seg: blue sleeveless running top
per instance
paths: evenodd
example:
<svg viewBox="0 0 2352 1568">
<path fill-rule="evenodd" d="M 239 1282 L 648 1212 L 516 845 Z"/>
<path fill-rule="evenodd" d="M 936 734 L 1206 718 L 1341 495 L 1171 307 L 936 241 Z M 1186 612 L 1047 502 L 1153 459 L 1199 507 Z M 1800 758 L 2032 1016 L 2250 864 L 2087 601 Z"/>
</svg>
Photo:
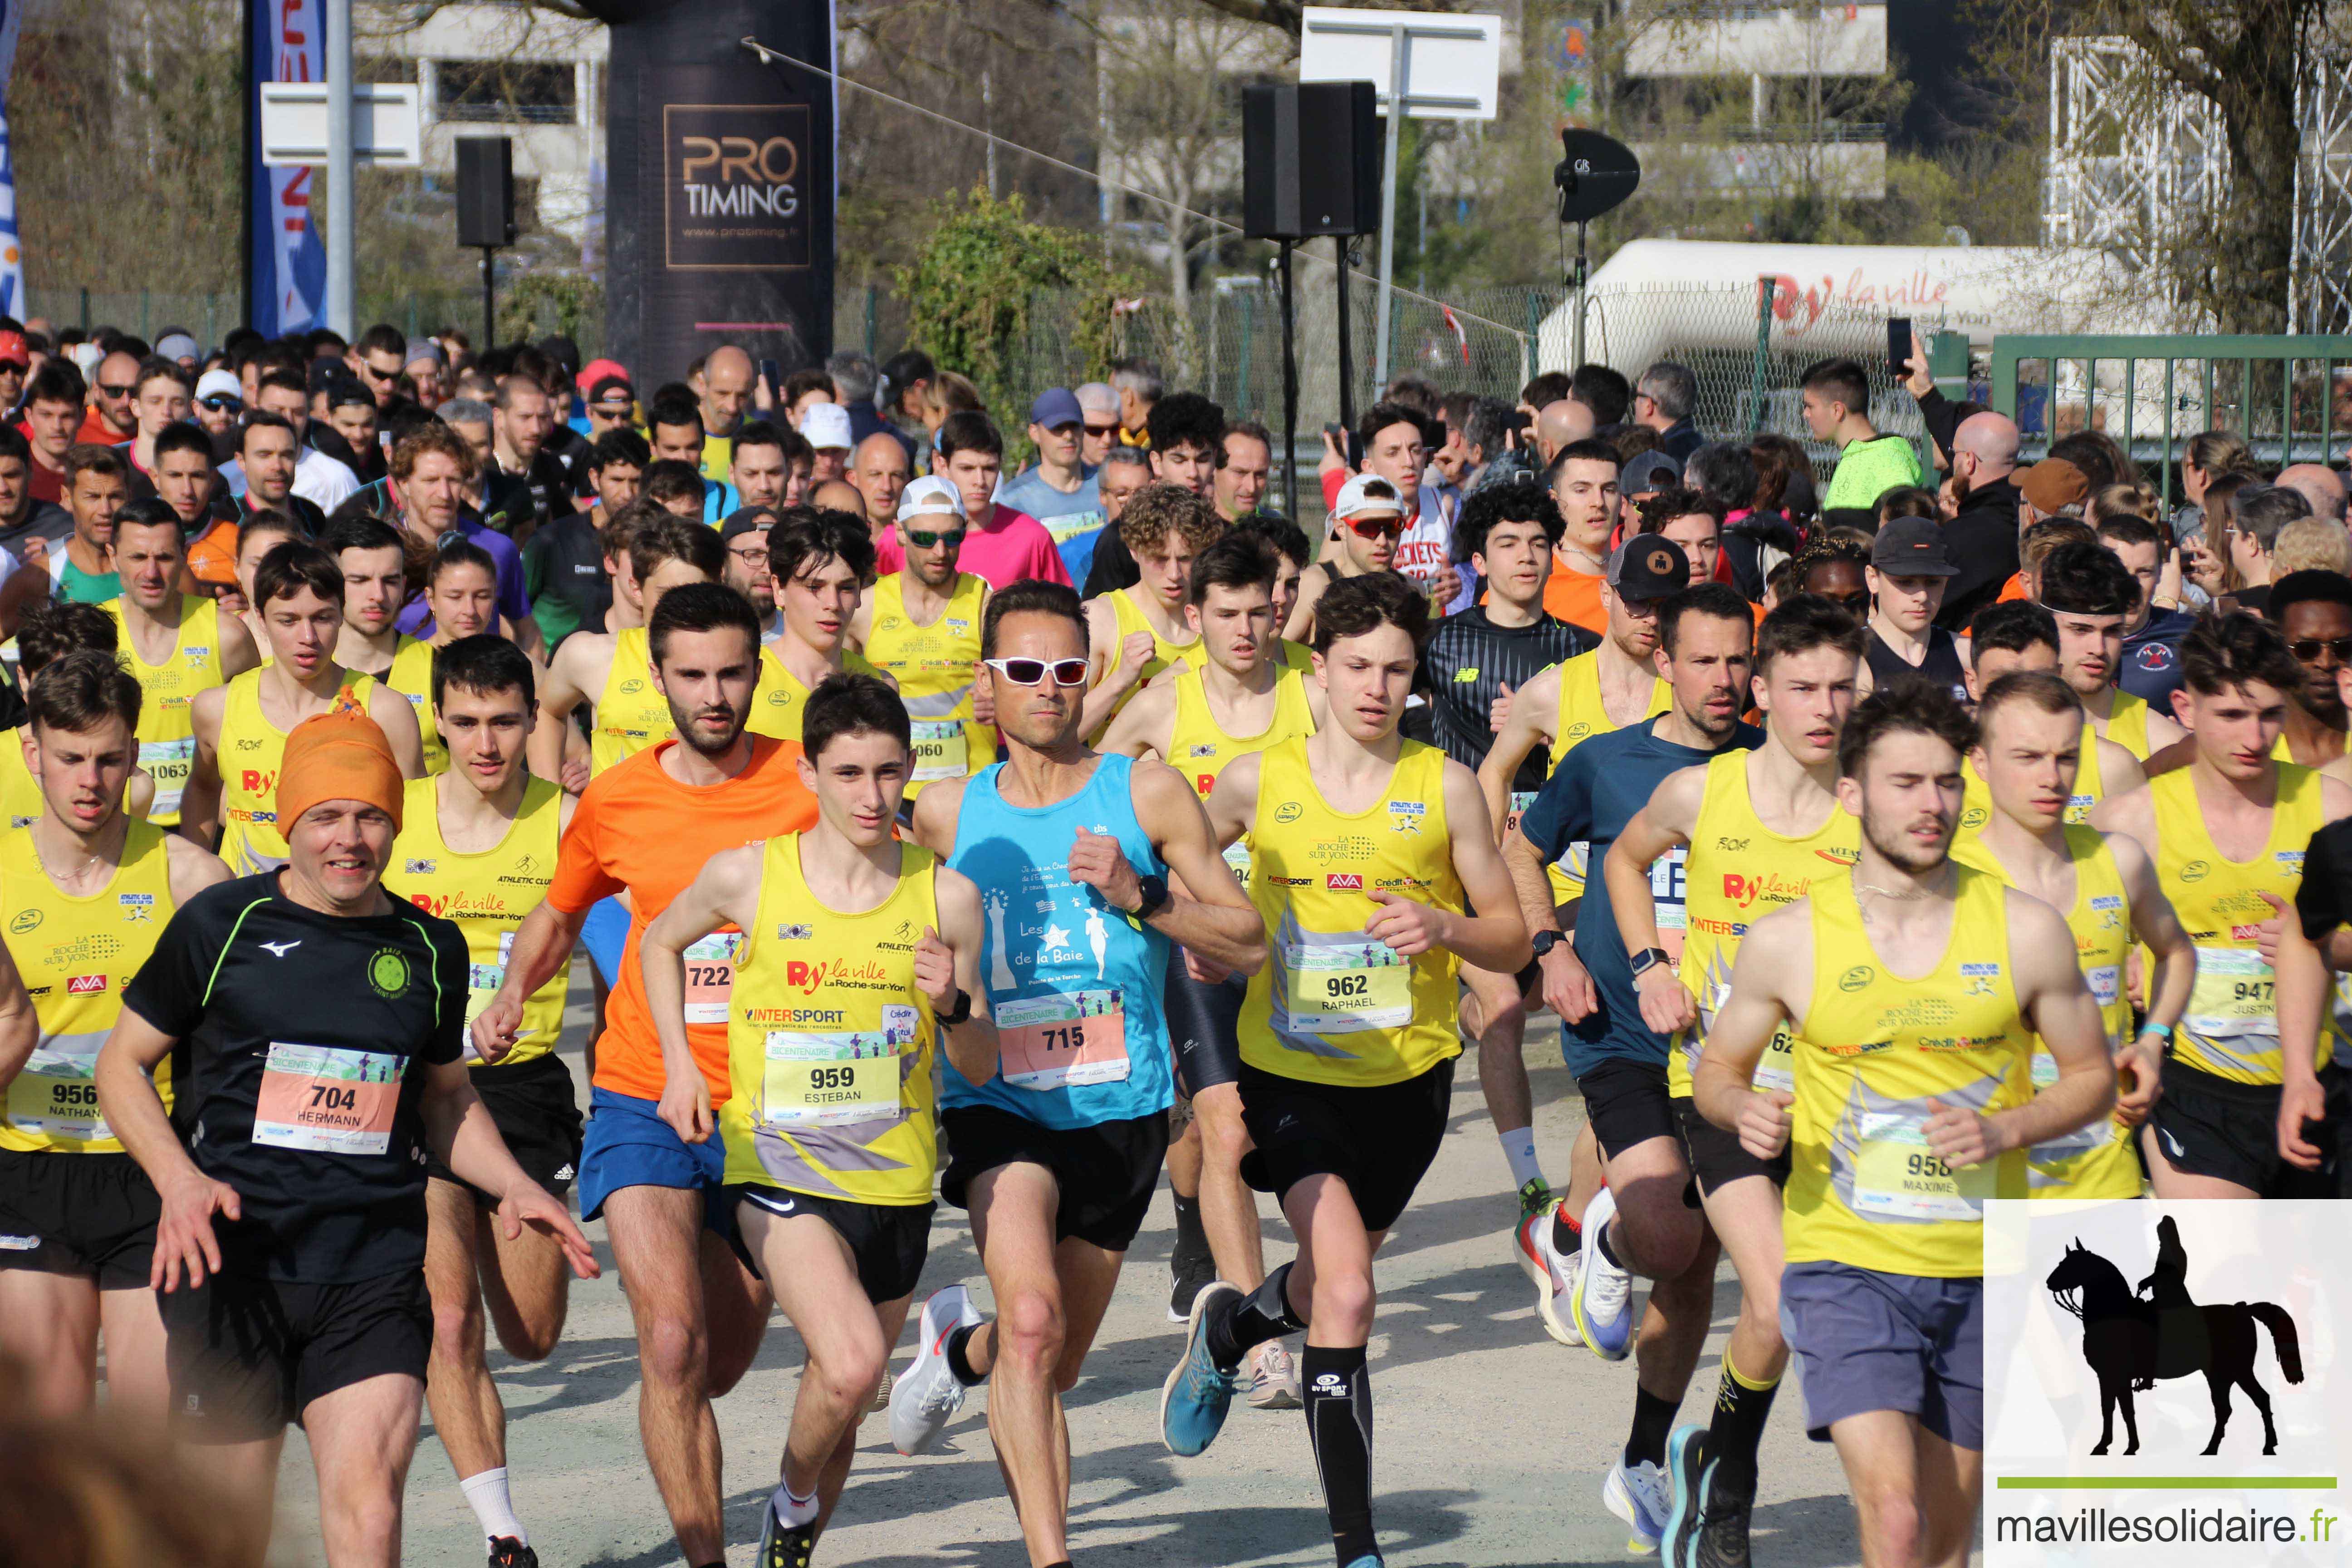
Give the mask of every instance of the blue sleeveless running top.
<svg viewBox="0 0 2352 1568">
<path fill-rule="evenodd" d="M 999 1071 L 975 1086 L 942 1059 L 944 1109 L 986 1104 L 1060 1131 L 1158 1114 L 1173 1103 L 1172 1071 L 1161 1000 L 1171 943 L 1069 878 L 1066 859 L 1078 826 L 1116 837 L 1139 875 L 1166 875 L 1166 868 L 1132 811 L 1130 758 L 1104 754 L 1083 789 L 1058 804 L 1037 809 L 1013 807 L 998 792 L 999 763 L 974 775 L 964 790 L 950 868 L 971 879 L 980 890 L 984 927 L 982 973 L 1002 1045 Z"/>
</svg>

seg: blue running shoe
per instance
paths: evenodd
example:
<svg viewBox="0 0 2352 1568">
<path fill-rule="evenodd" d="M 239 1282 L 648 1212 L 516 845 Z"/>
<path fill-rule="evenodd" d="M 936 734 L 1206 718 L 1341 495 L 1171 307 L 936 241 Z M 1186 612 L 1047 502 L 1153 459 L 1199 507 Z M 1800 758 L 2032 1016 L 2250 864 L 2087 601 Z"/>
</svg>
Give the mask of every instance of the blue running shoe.
<svg viewBox="0 0 2352 1568">
<path fill-rule="evenodd" d="M 1637 1318 L 1632 1310 L 1632 1277 L 1629 1271 L 1610 1262 L 1600 1246 L 1603 1229 L 1617 1212 L 1612 1192 L 1604 1187 L 1588 1205 L 1583 1217 L 1581 1259 L 1570 1299 L 1573 1321 L 1586 1346 L 1604 1361 L 1622 1361 L 1631 1351 Z"/>
<path fill-rule="evenodd" d="M 1164 1382 L 1160 1407 L 1160 1427 L 1165 1447 L 1178 1457 L 1194 1457 L 1205 1451 L 1221 1430 L 1240 1382 L 1237 1368 L 1222 1368 L 1213 1363 L 1206 1340 L 1208 1313 L 1221 1304 L 1239 1299 L 1243 1292 L 1224 1281 L 1211 1281 L 1197 1293 L 1191 1307 L 1184 1352 Z"/>
<path fill-rule="evenodd" d="M 1646 1460 L 1628 1466 L 1620 1451 L 1603 1484 L 1603 1504 L 1632 1529 L 1626 1550 L 1636 1554 L 1655 1553 L 1664 1534 L 1670 1504 L 1668 1479 L 1660 1466 Z"/>
<path fill-rule="evenodd" d="M 1375 1553 L 1368 1553 L 1350 1561 L 1344 1568 L 1384 1568 L 1383 1560 Z"/>
<path fill-rule="evenodd" d="M 1663 1542 L 1664 1563 L 1671 1568 L 1694 1568 L 1696 1545 L 1704 1518 L 1706 1486 L 1710 1471 L 1710 1432 L 1707 1426 L 1695 1425 L 1677 1427 L 1668 1440 L 1666 1454 L 1671 1499 Z"/>
</svg>

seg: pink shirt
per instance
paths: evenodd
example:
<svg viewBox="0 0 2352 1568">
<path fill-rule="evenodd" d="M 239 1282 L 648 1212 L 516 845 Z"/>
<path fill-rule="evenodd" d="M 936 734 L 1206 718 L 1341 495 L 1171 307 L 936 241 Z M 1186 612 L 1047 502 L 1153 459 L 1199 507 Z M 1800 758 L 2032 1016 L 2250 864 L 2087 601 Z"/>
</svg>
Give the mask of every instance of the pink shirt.
<svg viewBox="0 0 2352 1568">
<path fill-rule="evenodd" d="M 1076 587 L 1047 528 L 1029 514 L 998 504 L 987 527 L 969 530 L 958 555 L 958 569 L 983 579 L 994 590 L 1000 590 L 1017 581 L 1037 579 Z M 877 574 L 887 575 L 904 569 L 904 554 L 893 528 L 877 542 Z M 921 520 L 932 527 L 947 520 L 935 517 Z"/>
</svg>

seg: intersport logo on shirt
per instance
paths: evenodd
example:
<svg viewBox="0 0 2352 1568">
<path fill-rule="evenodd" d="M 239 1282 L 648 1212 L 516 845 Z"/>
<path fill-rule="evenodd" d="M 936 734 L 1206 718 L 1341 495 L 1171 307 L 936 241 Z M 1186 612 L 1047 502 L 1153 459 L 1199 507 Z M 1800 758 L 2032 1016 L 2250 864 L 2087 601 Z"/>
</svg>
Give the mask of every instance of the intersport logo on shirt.
<svg viewBox="0 0 2352 1568">
<path fill-rule="evenodd" d="M 2352 1347 L 2352 1263 L 2341 1247 L 2342 1206 L 2334 1201 L 2049 1203 L 1990 1200 L 1985 1227 L 1985 1515 L 1980 1541 L 1987 1566 L 2110 1563 L 2117 1568 L 2339 1562 L 2352 1535 L 2352 1494 L 2339 1495 L 2342 1455 L 2352 1454 L 2352 1408 L 2340 1395 L 2339 1347 Z"/>
</svg>

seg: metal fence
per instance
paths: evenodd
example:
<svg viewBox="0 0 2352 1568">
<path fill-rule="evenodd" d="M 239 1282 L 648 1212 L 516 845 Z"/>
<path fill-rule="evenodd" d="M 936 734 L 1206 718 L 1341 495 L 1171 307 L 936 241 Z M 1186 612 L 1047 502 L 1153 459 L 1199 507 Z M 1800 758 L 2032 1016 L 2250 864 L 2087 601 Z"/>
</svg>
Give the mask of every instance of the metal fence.
<svg viewBox="0 0 2352 1568">
<path fill-rule="evenodd" d="M 45 319 L 55 328 L 110 326 L 150 341 L 174 326 L 189 331 L 202 345 L 213 346 L 245 319 L 242 295 L 234 293 L 105 292 L 35 287 L 26 289 L 26 319 Z M 480 336 L 481 296 L 477 288 L 442 290 L 360 291 L 354 315 L 362 327 L 382 321 L 394 325 L 414 339 L 447 325 L 455 325 L 471 340 Z M 561 330 L 552 302 L 540 301 L 533 315 L 520 315 L 502 292 L 498 305 L 500 335 L 536 337 Z M 604 333 L 602 317 L 593 313 L 572 329 L 585 361 L 604 353 Z"/>
</svg>

